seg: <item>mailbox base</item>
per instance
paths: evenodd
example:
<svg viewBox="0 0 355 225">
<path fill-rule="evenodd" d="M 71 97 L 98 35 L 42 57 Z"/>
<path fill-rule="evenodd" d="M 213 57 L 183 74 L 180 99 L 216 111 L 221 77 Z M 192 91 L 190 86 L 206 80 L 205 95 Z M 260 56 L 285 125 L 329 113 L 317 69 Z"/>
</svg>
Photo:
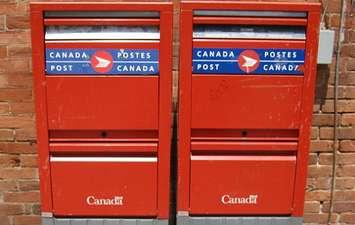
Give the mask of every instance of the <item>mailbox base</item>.
<svg viewBox="0 0 355 225">
<path fill-rule="evenodd" d="M 42 225 L 134 225 L 138 224 L 141 225 L 168 225 L 168 220 L 148 219 L 118 219 L 120 218 L 115 219 L 109 218 L 111 219 L 99 218 L 62 218 L 46 217 L 42 217 Z"/>
<path fill-rule="evenodd" d="M 177 215 L 177 225 L 240 225 L 244 224 L 263 225 L 302 225 L 304 219 L 300 217 L 195 217 L 183 216 Z"/>
</svg>

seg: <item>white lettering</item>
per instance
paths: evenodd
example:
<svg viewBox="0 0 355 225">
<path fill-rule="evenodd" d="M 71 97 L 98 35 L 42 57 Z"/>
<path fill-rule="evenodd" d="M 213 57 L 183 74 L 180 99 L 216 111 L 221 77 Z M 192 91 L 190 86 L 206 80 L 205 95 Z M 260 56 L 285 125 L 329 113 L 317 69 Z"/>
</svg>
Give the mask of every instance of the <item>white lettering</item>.
<svg viewBox="0 0 355 225">
<path fill-rule="evenodd" d="M 250 195 L 246 197 L 233 197 L 227 194 L 228 195 L 223 195 L 221 198 L 221 202 L 225 205 L 237 205 L 235 204 L 246 205 L 257 204 L 257 201 L 258 195 Z"/>
<path fill-rule="evenodd" d="M 264 54 L 264 58 L 267 59 L 286 59 L 290 60 L 298 58 L 297 57 L 297 51 L 265 51 Z"/>
<path fill-rule="evenodd" d="M 235 58 L 235 55 L 233 51 L 229 50 L 199 50 L 196 52 L 196 56 L 199 58 L 221 58 L 219 59 L 228 58 Z"/>
<path fill-rule="evenodd" d="M 86 199 L 86 203 L 89 205 L 93 206 L 110 205 L 114 205 L 118 206 L 123 205 L 123 196 L 114 196 L 113 198 L 109 199 L 102 199 L 96 198 L 93 196 L 88 196 Z"/>
<path fill-rule="evenodd" d="M 289 64 L 267 64 L 263 65 L 263 71 L 278 72 L 295 72 L 299 71 L 299 65 Z"/>
<path fill-rule="evenodd" d="M 211 64 L 203 63 L 205 64 L 198 63 L 197 66 L 197 70 L 210 71 L 218 71 L 220 66 L 220 64 L 216 63 L 217 64 L 213 63 Z"/>
<path fill-rule="evenodd" d="M 52 72 L 71 72 L 73 69 L 73 65 L 68 64 L 68 65 L 66 64 L 64 65 L 50 65 L 49 69 L 51 73 Z"/>
<path fill-rule="evenodd" d="M 152 56 L 150 52 L 126 52 L 123 50 L 119 50 L 121 51 L 117 52 L 117 58 L 123 60 L 121 59 L 128 60 L 139 60 L 139 59 L 143 60 L 147 60 L 152 59 Z"/>
<path fill-rule="evenodd" d="M 116 69 L 120 72 L 156 72 L 154 68 L 154 66 L 150 65 L 118 65 Z"/>
<path fill-rule="evenodd" d="M 72 60 L 74 59 L 85 60 L 89 59 L 89 57 L 85 52 L 73 51 L 53 51 L 49 52 L 49 58 L 54 59 L 65 59 Z"/>
</svg>

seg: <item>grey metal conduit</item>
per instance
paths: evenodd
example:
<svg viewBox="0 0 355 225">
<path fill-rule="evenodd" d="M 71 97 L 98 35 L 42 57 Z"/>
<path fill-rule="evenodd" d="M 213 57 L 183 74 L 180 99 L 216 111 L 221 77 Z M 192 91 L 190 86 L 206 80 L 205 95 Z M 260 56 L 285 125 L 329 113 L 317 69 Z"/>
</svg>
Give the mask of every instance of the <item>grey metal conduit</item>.
<svg viewBox="0 0 355 225">
<path fill-rule="evenodd" d="M 338 38 L 336 52 L 336 65 L 335 69 L 334 88 L 334 106 L 333 104 L 334 112 L 334 121 L 333 132 L 334 136 L 333 143 L 333 153 L 332 172 L 331 191 L 330 196 L 329 209 L 327 223 L 329 225 L 332 223 L 332 218 L 334 198 L 334 192 L 336 184 L 336 175 L 337 159 L 337 155 L 339 148 L 338 127 L 339 129 L 338 112 L 338 106 L 339 92 L 338 88 L 339 86 L 339 82 L 341 54 L 341 50 L 343 39 L 343 35 L 345 23 L 345 11 L 346 5 L 345 0 L 341 0 L 341 7 L 339 27 Z"/>
</svg>

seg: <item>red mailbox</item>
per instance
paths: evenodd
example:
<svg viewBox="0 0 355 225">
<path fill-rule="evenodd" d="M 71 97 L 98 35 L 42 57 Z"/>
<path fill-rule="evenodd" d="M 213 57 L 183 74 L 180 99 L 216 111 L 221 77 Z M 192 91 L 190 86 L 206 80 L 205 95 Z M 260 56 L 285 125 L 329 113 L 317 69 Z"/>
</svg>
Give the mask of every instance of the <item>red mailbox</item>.
<svg viewBox="0 0 355 225">
<path fill-rule="evenodd" d="M 279 224 L 283 223 L 297 225 L 302 223 L 311 120 L 315 88 L 319 23 L 320 17 L 320 4 L 314 3 L 290 2 L 196 1 L 181 2 L 181 28 L 178 135 L 178 179 L 177 220 L 179 225 L 196 224 Z"/>
<path fill-rule="evenodd" d="M 31 6 L 32 36 L 33 46 L 33 71 L 35 82 L 36 106 L 43 222 L 45 225 L 62 224 L 129 224 L 133 223 L 156 224 L 167 224 L 169 213 L 170 135 L 171 124 L 172 54 L 172 3 L 168 1 L 32 1 Z"/>
</svg>

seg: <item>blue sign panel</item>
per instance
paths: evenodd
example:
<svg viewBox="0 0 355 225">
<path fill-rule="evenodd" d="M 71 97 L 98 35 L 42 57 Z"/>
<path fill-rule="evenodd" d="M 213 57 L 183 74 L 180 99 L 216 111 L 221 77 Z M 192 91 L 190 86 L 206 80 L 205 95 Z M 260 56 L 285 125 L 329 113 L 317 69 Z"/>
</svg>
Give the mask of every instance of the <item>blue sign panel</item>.
<svg viewBox="0 0 355 225">
<path fill-rule="evenodd" d="M 253 74 L 278 75 L 282 74 L 287 75 L 304 75 L 304 69 L 305 53 L 304 49 L 250 49 L 228 48 L 193 48 L 193 73 L 198 74 Z"/>
<path fill-rule="evenodd" d="M 159 74 L 159 51 L 156 49 L 61 49 L 51 48 L 46 50 L 46 73 L 49 75 L 95 75 L 99 74 L 104 75 L 155 75 Z"/>
</svg>

